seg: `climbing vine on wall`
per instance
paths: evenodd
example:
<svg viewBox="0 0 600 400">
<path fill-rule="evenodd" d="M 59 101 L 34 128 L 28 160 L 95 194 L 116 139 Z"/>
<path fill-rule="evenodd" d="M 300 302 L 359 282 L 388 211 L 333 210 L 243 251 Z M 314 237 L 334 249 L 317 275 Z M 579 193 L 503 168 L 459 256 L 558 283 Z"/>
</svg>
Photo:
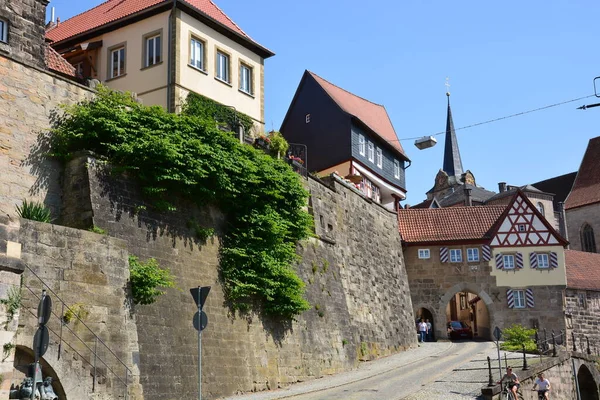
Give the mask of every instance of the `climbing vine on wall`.
<svg viewBox="0 0 600 400">
<path fill-rule="evenodd" d="M 220 123 L 226 123 L 231 129 L 235 129 L 238 125 L 243 127 L 245 133 L 250 133 L 254 125 L 254 121 L 251 117 L 232 108 L 223 105 L 209 98 L 192 92 L 188 94 L 186 101 L 182 108 L 182 114 L 192 115 L 209 120 L 215 120 Z"/>
<path fill-rule="evenodd" d="M 185 113 L 178 115 L 166 113 L 161 107 L 150 107 L 139 104 L 128 95 L 100 87 L 96 98 L 65 108 L 65 114 L 57 123 L 51 138 L 51 154 L 66 161 L 74 151 L 89 150 L 107 158 L 111 164 L 137 178 L 152 202 L 173 210 L 172 195 L 186 197 L 201 206 L 211 203 L 217 205 L 227 216 L 226 231 L 222 240 L 220 265 L 226 294 L 234 309 L 248 309 L 258 303 L 267 314 L 290 318 L 308 309 L 309 305 L 304 296 L 304 284 L 291 266 L 297 260 L 296 243 L 310 234 L 312 219 L 305 209 L 308 194 L 303 188 L 299 177 L 288 165 L 238 141 L 231 135 L 216 129 L 214 121 L 205 115 L 193 115 L 193 107 L 184 107 Z"/>
</svg>

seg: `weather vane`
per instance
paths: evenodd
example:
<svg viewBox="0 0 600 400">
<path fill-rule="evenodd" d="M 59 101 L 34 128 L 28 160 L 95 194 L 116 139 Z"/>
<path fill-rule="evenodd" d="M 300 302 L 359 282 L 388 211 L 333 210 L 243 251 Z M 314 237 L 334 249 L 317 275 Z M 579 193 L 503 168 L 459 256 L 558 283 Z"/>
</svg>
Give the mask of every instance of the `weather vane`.
<svg viewBox="0 0 600 400">
<path fill-rule="evenodd" d="M 446 77 L 446 83 L 445 81 L 446 91 L 446 95 L 449 96 L 450 96 L 450 90 L 449 77 Z"/>
</svg>

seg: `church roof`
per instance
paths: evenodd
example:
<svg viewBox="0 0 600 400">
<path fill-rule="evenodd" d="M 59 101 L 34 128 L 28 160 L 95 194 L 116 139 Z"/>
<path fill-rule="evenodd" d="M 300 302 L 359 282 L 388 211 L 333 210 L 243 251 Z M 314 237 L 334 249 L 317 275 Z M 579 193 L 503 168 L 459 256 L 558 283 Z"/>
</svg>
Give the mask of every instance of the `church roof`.
<svg viewBox="0 0 600 400">
<path fill-rule="evenodd" d="M 493 227 L 506 208 L 506 205 L 495 205 L 493 206 L 466 206 L 430 209 L 400 209 L 398 212 L 399 230 L 403 241 L 408 244 L 469 240 L 489 239 Z"/>
<path fill-rule="evenodd" d="M 342 110 L 359 120 L 384 141 L 390 145 L 401 155 L 407 160 L 408 159 L 398 138 L 388 114 L 384 106 L 374 103 L 345 90 L 331 83 L 312 72 L 307 71 L 310 76 L 316 81 Z"/>
<path fill-rule="evenodd" d="M 447 117 L 444 154 L 443 169 L 449 176 L 456 176 L 460 177 L 463 173 L 463 167 L 454 126 L 450 104 L 450 94 L 447 92 L 448 102 Z"/>
<path fill-rule="evenodd" d="M 464 204 L 465 197 L 464 188 L 471 189 L 471 197 L 473 202 L 480 203 L 484 203 L 486 200 L 495 195 L 495 193 L 487 190 L 481 187 L 469 184 L 465 184 L 456 187 L 454 191 L 442 198 L 437 198 L 438 202 L 441 207 L 449 207 L 456 204 Z"/>
<path fill-rule="evenodd" d="M 574 172 L 567 174 L 548 179 L 538 182 L 531 184 L 535 187 L 545 192 L 554 194 L 554 198 L 553 201 L 555 210 L 559 210 L 558 204 L 561 202 L 564 202 L 572 188 L 577 174 L 577 172 Z"/>
<path fill-rule="evenodd" d="M 566 200 L 565 205 L 565 209 L 571 209 L 591 204 L 600 202 L 600 161 L 600 136 L 590 140 L 571 191 Z"/>
<path fill-rule="evenodd" d="M 600 254 L 584 252 L 572 250 L 565 250 L 565 255 L 567 282 L 567 288 L 586 290 L 600 290 Z"/>
<path fill-rule="evenodd" d="M 486 200 L 486 204 L 490 204 L 495 201 L 501 199 L 514 196 L 518 189 L 527 193 L 536 193 L 536 194 L 552 196 L 552 193 L 547 193 L 529 184 L 518 187 L 516 186 L 509 186 L 509 189 L 502 192 L 496 194 Z"/>
</svg>

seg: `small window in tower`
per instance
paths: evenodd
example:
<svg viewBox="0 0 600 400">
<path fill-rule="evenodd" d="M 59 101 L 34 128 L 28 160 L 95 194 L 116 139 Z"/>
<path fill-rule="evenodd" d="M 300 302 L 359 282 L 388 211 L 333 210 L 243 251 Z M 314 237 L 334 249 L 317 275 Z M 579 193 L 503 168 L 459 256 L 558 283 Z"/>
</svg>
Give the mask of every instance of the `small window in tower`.
<svg viewBox="0 0 600 400">
<path fill-rule="evenodd" d="M 305 120 L 307 124 L 310 123 L 311 119 L 311 114 L 309 113 L 310 114 L 306 114 L 305 119 Z"/>
<path fill-rule="evenodd" d="M 523 224 L 519 224 L 518 227 L 519 232 L 525 232 L 526 230 L 526 226 Z"/>
</svg>

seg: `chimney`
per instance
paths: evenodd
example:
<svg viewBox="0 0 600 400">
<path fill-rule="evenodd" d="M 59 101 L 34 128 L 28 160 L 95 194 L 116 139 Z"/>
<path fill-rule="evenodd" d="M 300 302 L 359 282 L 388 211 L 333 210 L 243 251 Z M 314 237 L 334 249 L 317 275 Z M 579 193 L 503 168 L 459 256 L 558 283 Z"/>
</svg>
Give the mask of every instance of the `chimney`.
<svg viewBox="0 0 600 400">
<path fill-rule="evenodd" d="M 472 206 L 472 198 L 471 193 L 472 189 L 465 186 L 464 190 L 465 196 L 465 206 Z"/>
<path fill-rule="evenodd" d="M 507 190 L 507 186 L 506 182 L 500 182 L 499 184 L 498 182 L 499 192 L 501 193 L 506 191 Z"/>
<path fill-rule="evenodd" d="M 57 27 L 60 23 L 60 17 L 57 17 L 56 20 L 56 25 Z"/>
</svg>

